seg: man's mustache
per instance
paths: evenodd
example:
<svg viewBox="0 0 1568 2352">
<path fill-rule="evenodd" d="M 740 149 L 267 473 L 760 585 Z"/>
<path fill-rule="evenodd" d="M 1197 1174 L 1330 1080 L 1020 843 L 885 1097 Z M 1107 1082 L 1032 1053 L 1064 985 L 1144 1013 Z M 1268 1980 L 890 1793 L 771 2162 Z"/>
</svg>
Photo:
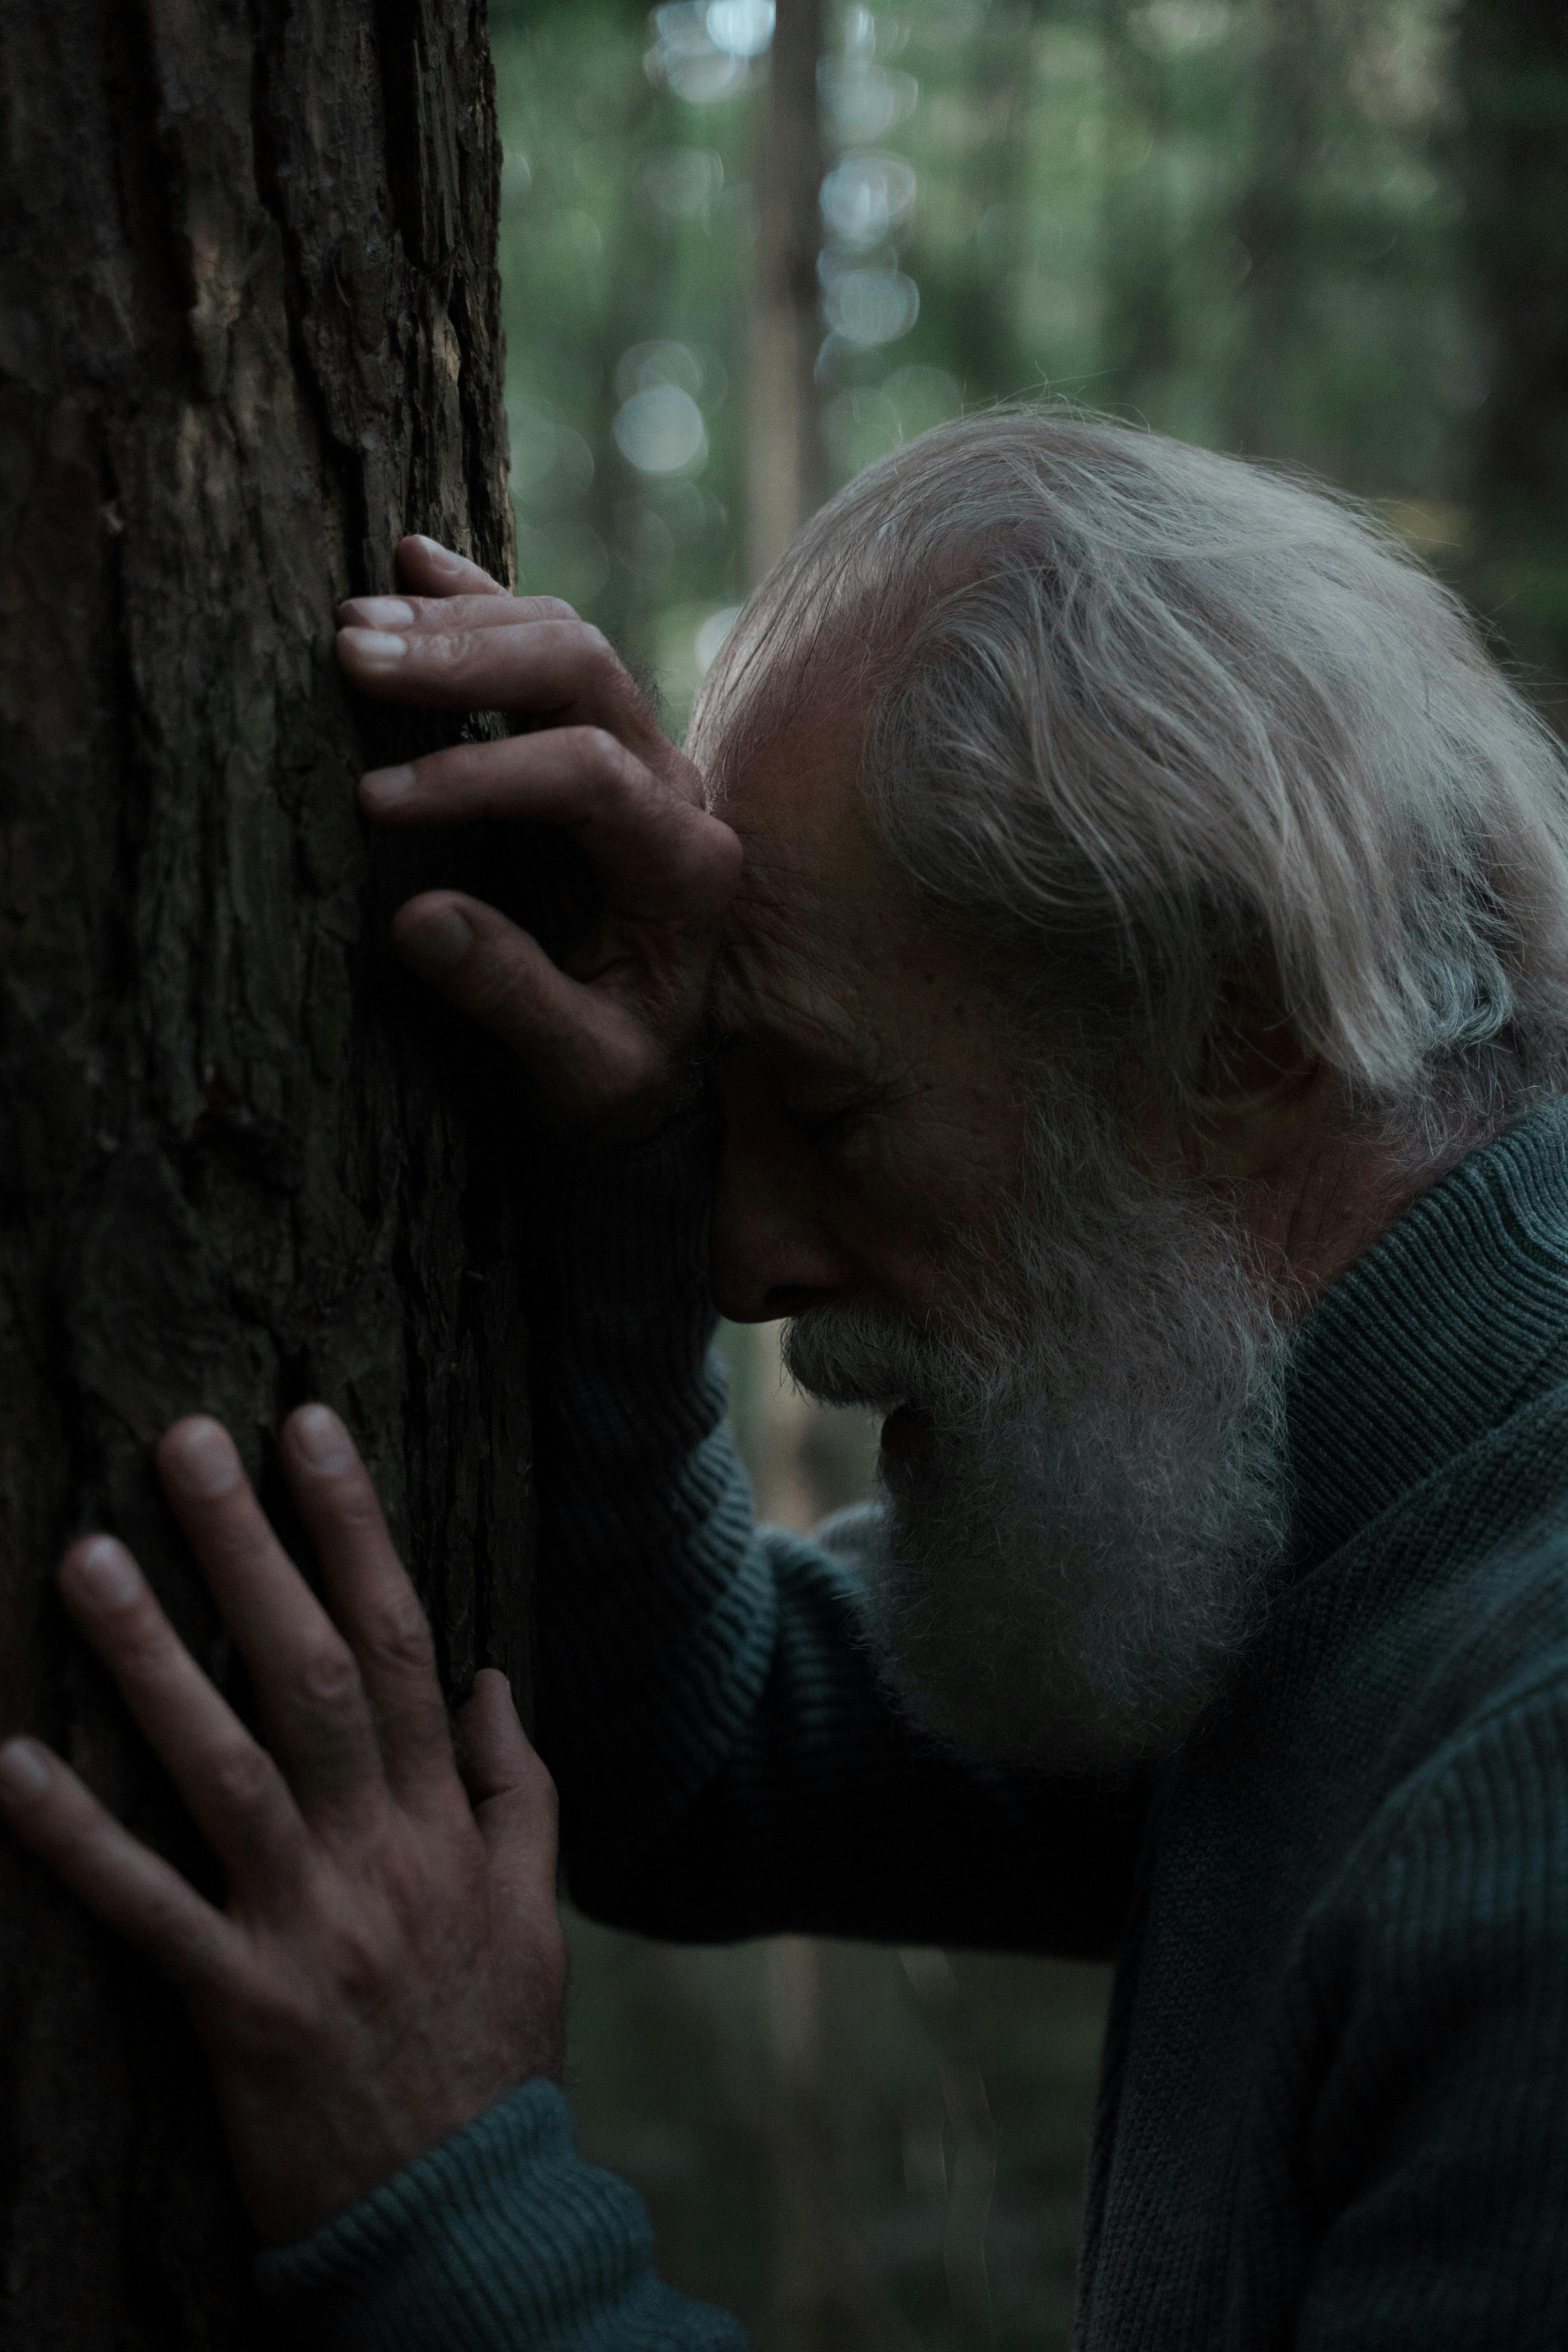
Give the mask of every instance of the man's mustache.
<svg viewBox="0 0 1568 2352">
<path fill-rule="evenodd" d="M 803 1310 L 786 1324 L 782 1338 L 783 1361 L 793 1381 L 807 1394 L 826 1404 L 864 1408 L 889 1414 L 904 1408 L 949 1424 L 994 1400 L 1011 1368 L 1004 1349 L 942 1333 L 926 1325 L 875 1315 L 864 1308 L 826 1304 Z"/>
<path fill-rule="evenodd" d="M 865 1407 L 889 1413 L 901 1404 L 920 1402 L 910 1394 L 910 1384 L 930 1370 L 921 1359 L 921 1333 L 905 1327 L 900 1329 L 885 1321 L 873 1322 L 863 1309 L 824 1305 L 802 1310 L 785 1325 L 780 1348 L 785 1367 L 795 1384 L 819 1402 L 834 1405 Z"/>
</svg>

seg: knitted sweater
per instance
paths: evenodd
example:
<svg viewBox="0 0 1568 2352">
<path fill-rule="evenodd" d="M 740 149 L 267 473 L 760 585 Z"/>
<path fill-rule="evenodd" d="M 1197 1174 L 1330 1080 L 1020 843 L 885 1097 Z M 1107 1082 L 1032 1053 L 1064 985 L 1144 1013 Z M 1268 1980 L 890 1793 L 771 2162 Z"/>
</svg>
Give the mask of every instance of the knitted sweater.
<svg viewBox="0 0 1568 2352">
<path fill-rule="evenodd" d="M 1086 2204 L 1077 2340 L 1083 2352 L 1521 2352 L 1568 2344 L 1568 1107 L 1549 1106 L 1468 1159 L 1400 1219 L 1312 1310 L 1294 1354 L 1289 1416 L 1295 1496 L 1292 1549 L 1271 1610 L 1224 1700 L 1173 1762 L 1110 1789 L 970 1764 L 921 1740 L 891 1712 L 855 1639 L 856 1517 L 812 1542 L 753 1527 L 706 1344 L 705 1173 L 692 1133 L 575 1169 L 559 1209 L 552 1378 L 539 1412 L 549 1573 L 542 1602 L 546 1752 L 560 1781 L 571 1887 L 586 1909 L 662 1936 L 716 1938 L 787 1928 L 1118 1958 Z M 299 2244 L 261 2260 L 262 2287 L 289 2341 L 426 2352 L 694 2352 L 740 2342 L 734 2322 L 662 2286 L 631 2190 L 575 2159 L 562 2095 L 532 2083 Z"/>
</svg>

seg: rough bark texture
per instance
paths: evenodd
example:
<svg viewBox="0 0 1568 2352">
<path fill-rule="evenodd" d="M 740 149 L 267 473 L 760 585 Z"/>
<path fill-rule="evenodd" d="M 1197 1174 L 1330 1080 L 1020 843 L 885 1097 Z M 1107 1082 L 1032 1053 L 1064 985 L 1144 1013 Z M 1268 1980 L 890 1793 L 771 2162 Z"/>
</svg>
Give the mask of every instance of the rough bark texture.
<svg viewBox="0 0 1568 2352">
<path fill-rule="evenodd" d="M 454 878 L 455 844 L 394 856 L 370 844 L 354 810 L 354 775 L 400 736 L 384 719 L 366 740 L 330 656 L 333 602 L 389 583 L 391 548 L 405 526 L 437 531 L 510 576 L 494 232 L 499 160 L 482 0 L 3 0 L 5 153 L 0 161 L 0 1728 L 26 1725 L 63 1748 L 123 1816 L 211 1883 L 171 1793 L 65 1625 L 51 1590 L 61 1541 L 84 1524 L 109 1524 L 131 1540 L 198 1656 L 227 1671 L 212 1612 L 152 1489 L 146 1450 L 171 1417 L 198 1405 L 222 1414 L 270 1496 L 269 1438 L 283 1411 L 310 1393 L 336 1402 L 362 1442 L 433 1615 L 450 1686 L 488 1659 L 527 1675 L 523 1584 L 531 1485 L 508 1118 L 492 1066 L 397 981 L 384 947 L 386 914 L 412 878 Z M 237 2347 L 251 2342 L 247 2245 L 219 2157 L 201 2063 L 168 1993 L 8 1853 L 0 1857 L 0 2343 L 8 2348 Z"/>
</svg>

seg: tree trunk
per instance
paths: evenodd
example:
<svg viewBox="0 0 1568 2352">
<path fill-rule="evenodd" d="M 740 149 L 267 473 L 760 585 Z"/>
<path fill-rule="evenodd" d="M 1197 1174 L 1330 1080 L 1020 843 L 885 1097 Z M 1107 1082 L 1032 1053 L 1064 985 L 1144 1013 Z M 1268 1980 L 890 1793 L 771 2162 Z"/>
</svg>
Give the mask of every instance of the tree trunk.
<svg viewBox="0 0 1568 2352">
<path fill-rule="evenodd" d="M 149 1479 L 148 1447 L 171 1418 L 199 1406 L 223 1416 L 271 1503 L 270 1437 L 282 1412 L 311 1394 L 332 1401 L 358 1436 L 431 1612 L 449 1687 L 489 1660 L 525 1677 L 529 1448 L 505 1090 L 474 1046 L 398 982 L 384 946 L 388 911 L 414 879 L 455 878 L 456 845 L 373 848 L 354 811 L 355 772 L 423 728 L 380 719 L 366 744 L 331 658 L 334 601 L 389 584 L 391 548 L 405 527 L 432 530 L 510 576 L 495 238 L 499 155 L 481 0 L 5 0 L 6 152 L 0 158 L 0 397 L 3 1023 L 0 1026 L 0 1728 L 29 1727 L 62 1748 L 120 1813 L 212 1888 L 213 1867 L 53 1598 L 53 1564 L 73 1530 L 107 1524 L 130 1540 L 196 1655 L 234 1687 L 222 1634 Z M 202 2061 L 168 1992 L 11 1853 L 0 1856 L 0 2345 L 40 2352 L 251 2344 L 247 2246 L 216 2137 Z"/>
<path fill-rule="evenodd" d="M 1240 291 L 1243 328 L 1229 380 L 1227 445 L 1248 456 L 1301 456 L 1291 404 L 1301 372 L 1311 239 L 1310 207 L 1321 127 L 1327 68 L 1321 0 L 1266 0 L 1261 9 L 1254 68 L 1256 114 L 1247 176 L 1235 218 L 1244 272 Z"/>
<path fill-rule="evenodd" d="M 1109 84 L 1109 130 L 1105 185 L 1103 268 L 1106 366 L 1115 400 L 1160 425 L 1180 354 L 1177 225 L 1171 169 L 1173 120 L 1168 61 L 1136 37 L 1132 0 L 1110 0 L 1103 16 Z"/>
<path fill-rule="evenodd" d="M 1460 163 L 1472 285 L 1486 342 L 1487 395 L 1479 414 L 1472 484 L 1479 544 L 1467 584 L 1521 657 L 1549 673 L 1548 692 L 1563 722 L 1562 681 L 1568 678 L 1568 18 L 1558 0 L 1468 0 L 1460 15 L 1454 80 L 1462 113 Z"/>
<path fill-rule="evenodd" d="M 821 334 L 816 263 L 821 243 L 819 195 L 825 170 L 816 85 L 824 27 L 823 0 L 779 0 L 757 179 L 758 239 L 750 314 L 748 449 L 748 562 L 752 583 L 761 579 L 827 494 L 826 454 L 814 370 Z"/>
</svg>

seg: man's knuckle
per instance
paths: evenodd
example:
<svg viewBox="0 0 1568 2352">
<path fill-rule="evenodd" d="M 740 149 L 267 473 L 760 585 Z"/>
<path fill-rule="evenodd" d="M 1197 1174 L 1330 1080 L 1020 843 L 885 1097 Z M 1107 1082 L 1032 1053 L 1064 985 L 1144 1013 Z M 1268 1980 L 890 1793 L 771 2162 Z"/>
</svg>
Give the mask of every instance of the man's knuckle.
<svg viewBox="0 0 1568 2352">
<path fill-rule="evenodd" d="M 584 730 L 583 741 L 585 766 L 591 780 L 602 787 L 608 785 L 619 788 L 624 786 L 629 756 L 617 738 L 603 725 L 593 725 Z"/>
<path fill-rule="evenodd" d="M 711 876 L 731 887 L 743 867 L 744 849 L 739 835 L 727 824 L 698 811 L 699 821 L 694 830 L 694 837 L 705 866 Z"/>
<path fill-rule="evenodd" d="M 252 1745 L 230 1749 L 217 1758 L 211 1767 L 211 1787 L 226 1811 L 239 1812 L 259 1811 L 276 1792 L 277 1769 L 264 1752 Z"/>
<path fill-rule="evenodd" d="M 623 660 L 606 635 L 593 624 L 578 624 L 577 662 L 588 685 L 618 699 L 633 698 L 636 691 Z"/>
<path fill-rule="evenodd" d="M 583 772 L 586 814 L 591 818 L 623 815 L 632 809 L 649 786 L 647 772 L 632 752 L 609 730 L 598 726 L 588 730 Z"/>
<path fill-rule="evenodd" d="M 397 1972 L 397 1954 L 388 1948 L 389 1939 L 369 1922 L 351 1919 L 340 1922 L 331 1938 L 330 1956 L 331 1982 L 351 2005 L 362 2005 L 374 2000 Z"/>
<path fill-rule="evenodd" d="M 619 661 L 609 640 L 603 631 L 592 623 L 578 621 L 574 635 L 579 658 L 585 664 L 604 663 L 619 668 Z"/>
<path fill-rule="evenodd" d="M 432 1647 L 427 1622 L 417 1604 L 411 1598 L 384 1601 L 374 1611 L 365 1628 L 364 1647 L 383 1665 L 411 1673 L 428 1669 L 432 1657 Z"/>
<path fill-rule="evenodd" d="M 319 2049 L 328 2039 L 325 2009 L 315 1990 L 291 1970 L 258 1969 L 239 1991 L 231 1994 L 226 2003 L 225 2038 L 247 2043 L 252 2055 L 264 2054 L 274 2059 L 290 2061 Z"/>
<path fill-rule="evenodd" d="M 363 1700 L 363 1685 L 359 1667 L 351 1651 L 342 1642 L 322 1642 L 307 1651 L 297 1667 L 297 1686 L 301 1702 L 311 1711 L 339 1717 L 353 1711 Z"/>
</svg>

